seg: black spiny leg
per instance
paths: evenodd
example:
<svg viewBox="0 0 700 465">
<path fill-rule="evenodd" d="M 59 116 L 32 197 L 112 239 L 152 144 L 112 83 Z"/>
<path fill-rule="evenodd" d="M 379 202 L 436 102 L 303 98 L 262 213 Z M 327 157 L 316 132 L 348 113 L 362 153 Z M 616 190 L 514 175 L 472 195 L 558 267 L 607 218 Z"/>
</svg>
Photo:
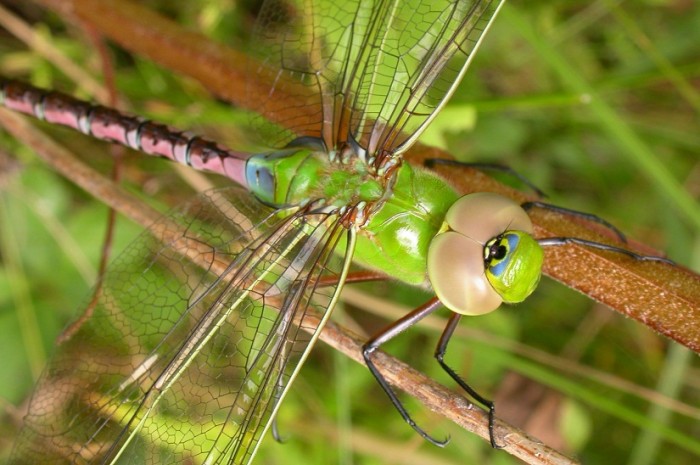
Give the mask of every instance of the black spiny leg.
<svg viewBox="0 0 700 465">
<path fill-rule="evenodd" d="M 444 360 L 445 355 L 449 341 L 462 316 L 461 314 L 453 313 L 449 319 L 438 343 L 435 353 L 435 357 L 441 366 L 459 386 L 463 389 L 475 400 L 484 406 L 488 409 L 488 427 L 490 443 L 494 449 L 499 449 L 504 447 L 496 443 L 494 434 L 495 412 L 495 403 L 485 398 L 478 393 L 461 378 L 452 368 L 448 366 Z"/>
<path fill-rule="evenodd" d="M 443 165 L 466 167 L 482 171 L 495 171 L 504 173 L 518 180 L 523 184 L 533 190 L 538 197 L 543 198 L 547 197 L 547 195 L 523 175 L 506 165 L 496 163 L 478 162 L 464 162 L 450 159 L 430 158 L 431 159 L 426 159 L 424 163 L 426 167 L 430 168 L 438 164 Z"/>
<path fill-rule="evenodd" d="M 449 442 L 449 437 L 443 440 L 437 440 L 428 434 L 416 424 L 389 384 L 372 361 L 372 355 L 379 347 L 404 331 L 442 306 L 438 299 L 434 298 L 422 306 L 414 310 L 384 329 L 367 342 L 363 347 L 363 357 L 369 369 L 376 379 L 395 407 L 407 423 L 418 433 L 424 438 L 435 445 L 442 447 Z"/>
<path fill-rule="evenodd" d="M 564 245 L 569 244 L 575 244 L 597 249 L 623 254 L 638 261 L 651 261 L 664 263 L 675 266 L 675 262 L 665 257 L 642 255 L 626 249 L 610 245 L 579 238 L 571 237 L 548 237 L 535 240 L 543 247 Z"/>
<path fill-rule="evenodd" d="M 539 208 L 567 215 L 584 219 L 601 225 L 611 230 L 623 244 L 627 242 L 626 236 L 615 226 L 606 220 L 596 215 L 550 204 L 538 201 L 529 201 L 520 205 L 526 212 L 534 208 Z"/>
</svg>

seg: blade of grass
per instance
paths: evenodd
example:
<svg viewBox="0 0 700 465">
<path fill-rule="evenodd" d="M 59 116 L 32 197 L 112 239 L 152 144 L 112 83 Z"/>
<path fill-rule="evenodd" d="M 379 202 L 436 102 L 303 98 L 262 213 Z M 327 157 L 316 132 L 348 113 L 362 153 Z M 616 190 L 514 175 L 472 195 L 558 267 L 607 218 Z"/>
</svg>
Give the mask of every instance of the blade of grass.
<svg viewBox="0 0 700 465">
<path fill-rule="evenodd" d="M 29 291 L 28 278 L 23 267 L 19 248 L 14 234 L 12 217 L 10 216 L 6 197 L 0 195 L 0 252 L 10 285 L 11 294 L 24 345 L 24 350 L 27 356 L 33 379 L 38 379 L 44 366 L 46 358 L 46 353 L 38 323 L 37 317 Z"/>
<path fill-rule="evenodd" d="M 667 362 L 661 375 L 657 387 L 657 391 L 675 399 L 684 385 L 684 380 L 693 359 L 692 353 L 681 346 L 674 345 L 669 348 L 667 356 Z M 655 462 L 661 442 L 666 438 L 659 430 L 647 428 L 638 436 L 631 451 L 629 465 L 649 465 Z M 647 416 L 654 424 L 667 426 L 671 419 L 673 413 L 666 408 L 652 403 L 648 410 Z"/>
<path fill-rule="evenodd" d="M 519 31 L 541 58 L 547 62 L 553 71 L 557 74 L 565 88 L 572 93 L 589 96 L 588 108 L 597 121 L 601 131 L 605 132 L 619 147 L 621 156 L 623 156 L 638 170 L 661 192 L 668 198 L 669 204 L 688 219 L 696 228 L 700 229 L 700 208 L 696 199 L 691 196 L 673 176 L 663 163 L 616 111 L 601 98 L 593 87 L 581 75 L 577 68 L 572 64 L 547 40 L 547 36 L 536 30 L 533 24 L 525 20 L 525 15 L 521 13 L 517 7 L 512 4 L 502 10 L 500 20 L 506 22 Z"/>
<path fill-rule="evenodd" d="M 642 49 L 666 79 L 674 85 L 679 93 L 694 110 L 700 115 L 700 95 L 689 82 L 654 45 L 647 35 L 642 31 L 626 11 L 620 8 L 619 4 L 610 0 L 605 0 L 604 2 L 620 24 L 641 50 Z"/>
</svg>

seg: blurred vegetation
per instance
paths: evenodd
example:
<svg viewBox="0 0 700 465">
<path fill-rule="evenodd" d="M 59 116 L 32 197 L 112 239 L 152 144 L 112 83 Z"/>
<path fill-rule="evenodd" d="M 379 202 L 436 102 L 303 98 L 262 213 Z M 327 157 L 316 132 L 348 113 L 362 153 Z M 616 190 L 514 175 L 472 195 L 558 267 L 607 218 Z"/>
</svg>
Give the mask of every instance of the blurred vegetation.
<svg viewBox="0 0 700 465">
<path fill-rule="evenodd" d="M 700 228 L 691 210 L 673 201 L 676 187 L 691 199 L 700 197 L 700 4 L 689 0 L 582 1 L 511 1 L 495 24 L 459 90 L 423 139 L 465 160 L 494 161 L 512 166 L 548 193 L 553 203 L 597 214 L 613 222 L 632 237 L 664 251 L 681 264 L 700 271 Z M 550 280 L 546 280 L 526 303 L 468 321 L 449 349 L 448 359 L 480 393 L 497 398 L 498 415 L 586 463 L 698 463 L 700 429 L 700 364 L 693 354 Z M 32 153 L 0 131 L 0 355 L 0 463 L 6 458 L 32 384 L 59 334 L 93 284 L 106 222 L 106 209 L 45 167 Z M 514 459 L 430 413 L 411 400 L 406 401 L 418 422 L 436 435 L 450 434 L 452 442 L 442 450 L 424 442 L 403 422 L 366 370 L 319 344 L 281 410 L 278 421 L 285 444 L 266 439 L 257 463 L 375 463 L 515 463 Z M 245 135 L 246 114 L 210 98 L 204 89 L 151 63 L 112 48 L 118 90 L 131 111 L 215 137 L 233 147 Z M 256 7 L 230 0 L 162 1 L 145 2 L 179 23 L 210 35 L 212 39 L 238 45 L 249 34 Z M 72 26 L 28 1 L 4 1 L 67 57 L 82 65 L 89 75 L 100 76 L 100 61 L 94 47 Z M 128 155 L 125 160 L 124 185 L 164 210 L 194 193 L 169 164 Z M 0 28 L 0 73 L 91 98 L 34 51 Z M 427 299 L 426 294 L 389 283 L 351 287 L 386 302 L 361 308 L 348 302 L 336 317 L 371 334 L 384 324 L 393 302 L 409 308 Z M 391 353 L 452 386 L 431 357 L 440 330 L 427 325 L 408 332 L 386 347 Z M 50 128 L 52 134 L 105 173 L 110 171 L 110 149 L 104 144 Z M 684 414 L 670 412 L 641 397 L 647 392 L 677 400 L 688 411 Z M 119 220 L 115 250 L 121 250 L 140 228 Z M 673 184 L 659 178 L 655 163 L 667 169 Z M 601 98 L 606 111 L 590 106 L 591 94 Z M 593 94 L 581 93 L 580 82 Z"/>
</svg>

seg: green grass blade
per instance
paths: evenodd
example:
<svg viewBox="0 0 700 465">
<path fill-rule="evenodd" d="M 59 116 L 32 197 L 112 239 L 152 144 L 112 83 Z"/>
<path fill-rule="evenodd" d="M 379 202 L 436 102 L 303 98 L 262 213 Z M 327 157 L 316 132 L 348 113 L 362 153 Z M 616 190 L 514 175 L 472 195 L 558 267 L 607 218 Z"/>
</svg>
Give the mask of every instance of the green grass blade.
<svg viewBox="0 0 700 465">
<path fill-rule="evenodd" d="M 547 39 L 547 35 L 537 31 L 521 12 L 511 4 L 501 12 L 501 21 L 509 23 L 514 29 L 518 30 L 536 52 L 551 68 L 561 80 L 562 84 L 568 91 L 589 97 L 588 108 L 601 130 L 609 136 L 619 147 L 619 153 L 629 161 L 630 165 L 641 172 L 668 200 L 670 205 L 687 218 L 695 227 L 700 228 L 700 208 L 696 199 L 691 196 L 673 176 L 662 161 L 630 126 L 618 114 L 615 109 L 605 102 L 590 83 L 585 80 L 574 64 L 570 63 Z"/>
</svg>

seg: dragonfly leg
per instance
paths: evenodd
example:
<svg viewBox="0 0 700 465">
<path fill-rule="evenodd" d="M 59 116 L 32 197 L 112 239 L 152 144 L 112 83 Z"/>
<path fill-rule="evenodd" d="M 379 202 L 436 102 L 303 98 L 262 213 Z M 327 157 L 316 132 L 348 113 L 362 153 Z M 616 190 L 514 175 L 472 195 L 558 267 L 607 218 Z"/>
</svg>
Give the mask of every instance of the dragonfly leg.
<svg viewBox="0 0 700 465">
<path fill-rule="evenodd" d="M 402 417 L 411 427 L 425 439 L 434 444 L 441 447 L 445 445 L 449 442 L 449 437 L 443 440 L 437 440 L 428 434 L 416 424 L 400 400 L 387 381 L 377 368 L 372 360 L 372 355 L 379 347 L 404 331 L 442 306 L 438 299 L 434 298 L 425 304 L 409 313 L 384 329 L 367 342 L 363 347 L 363 356 L 367 366 Z"/>
<path fill-rule="evenodd" d="M 495 449 L 500 449 L 504 447 L 496 443 L 494 431 L 495 415 L 495 406 L 494 402 L 485 398 L 478 393 L 461 378 L 451 367 L 447 365 L 444 359 L 449 341 L 462 316 L 461 314 L 453 313 L 449 319 L 447 324 L 441 336 L 435 351 L 435 357 L 442 368 L 455 382 L 475 400 L 484 406 L 488 409 L 488 426 L 490 445 Z"/>
<path fill-rule="evenodd" d="M 665 263 L 671 265 L 675 265 L 675 262 L 667 258 L 658 256 L 641 255 L 627 249 L 606 244 L 573 237 L 551 237 L 538 239 L 537 241 L 542 247 L 550 246 L 554 246 L 570 244 L 577 244 L 601 250 L 609 251 L 626 255 L 638 261 L 653 261 Z"/>
<path fill-rule="evenodd" d="M 424 161 L 426 167 L 430 168 L 438 164 L 444 165 L 466 167 L 484 171 L 495 171 L 504 173 L 509 175 L 516 179 L 529 188 L 533 190 L 538 197 L 545 198 L 548 196 L 533 183 L 523 175 L 510 167 L 506 165 L 496 163 L 478 162 L 464 162 L 450 159 L 430 158 Z"/>
<path fill-rule="evenodd" d="M 279 427 L 278 418 L 278 412 L 276 412 L 274 416 L 271 420 L 271 433 L 274 440 L 278 443 L 282 444 L 286 442 L 287 438 L 281 434 Z M 283 396 L 284 386 L 280 377 L 276 383 L 275 394 L 274 398 L 279 399 Z M 282 364 L 279 369 L 280 374 L 284 372 L 284 364 Z M 286 360 L 289 358 L 286 356 L 281 356 L 279 360 Z"/>
<path fill-rule="evenodd" d="M 344 284 L 360 283 L 365 282 L 384 281 L 389 279 L 387 275 L 380 272 L 368 270 L 354 272 L 348 273 L 347 277 L 344 282 Z M 318 286 L 326 287 L 327 286 L 335 286 L 337 283 L 337 277 L 333 276 L 328 277 L 322 277 L 318 282 Z"/>
<path fill-rule="evenodd" d="M 625 236 L 619 229 L 609 222 L 602 218 L 596 215 L 566 208 L 538 201 L 531 201 L 527 202 L 524 202 L 521 206 L 526 212 L 534 208 L 539 208 L 552 211 L 563 214 L 584 219 L 593 222 L 600 224 L 609 229 L 615 234 L 622 243 L 627 243 L 627 240 Z"/>
<path fill-rule="evenodd" d="M 276 415 L 272 420 L 271 425 L 271 433 L 275 441 L 281 444 L 286 442 L 286 438 L 282 436 L 279 430 L 278 420 Z"/>
</svg>

